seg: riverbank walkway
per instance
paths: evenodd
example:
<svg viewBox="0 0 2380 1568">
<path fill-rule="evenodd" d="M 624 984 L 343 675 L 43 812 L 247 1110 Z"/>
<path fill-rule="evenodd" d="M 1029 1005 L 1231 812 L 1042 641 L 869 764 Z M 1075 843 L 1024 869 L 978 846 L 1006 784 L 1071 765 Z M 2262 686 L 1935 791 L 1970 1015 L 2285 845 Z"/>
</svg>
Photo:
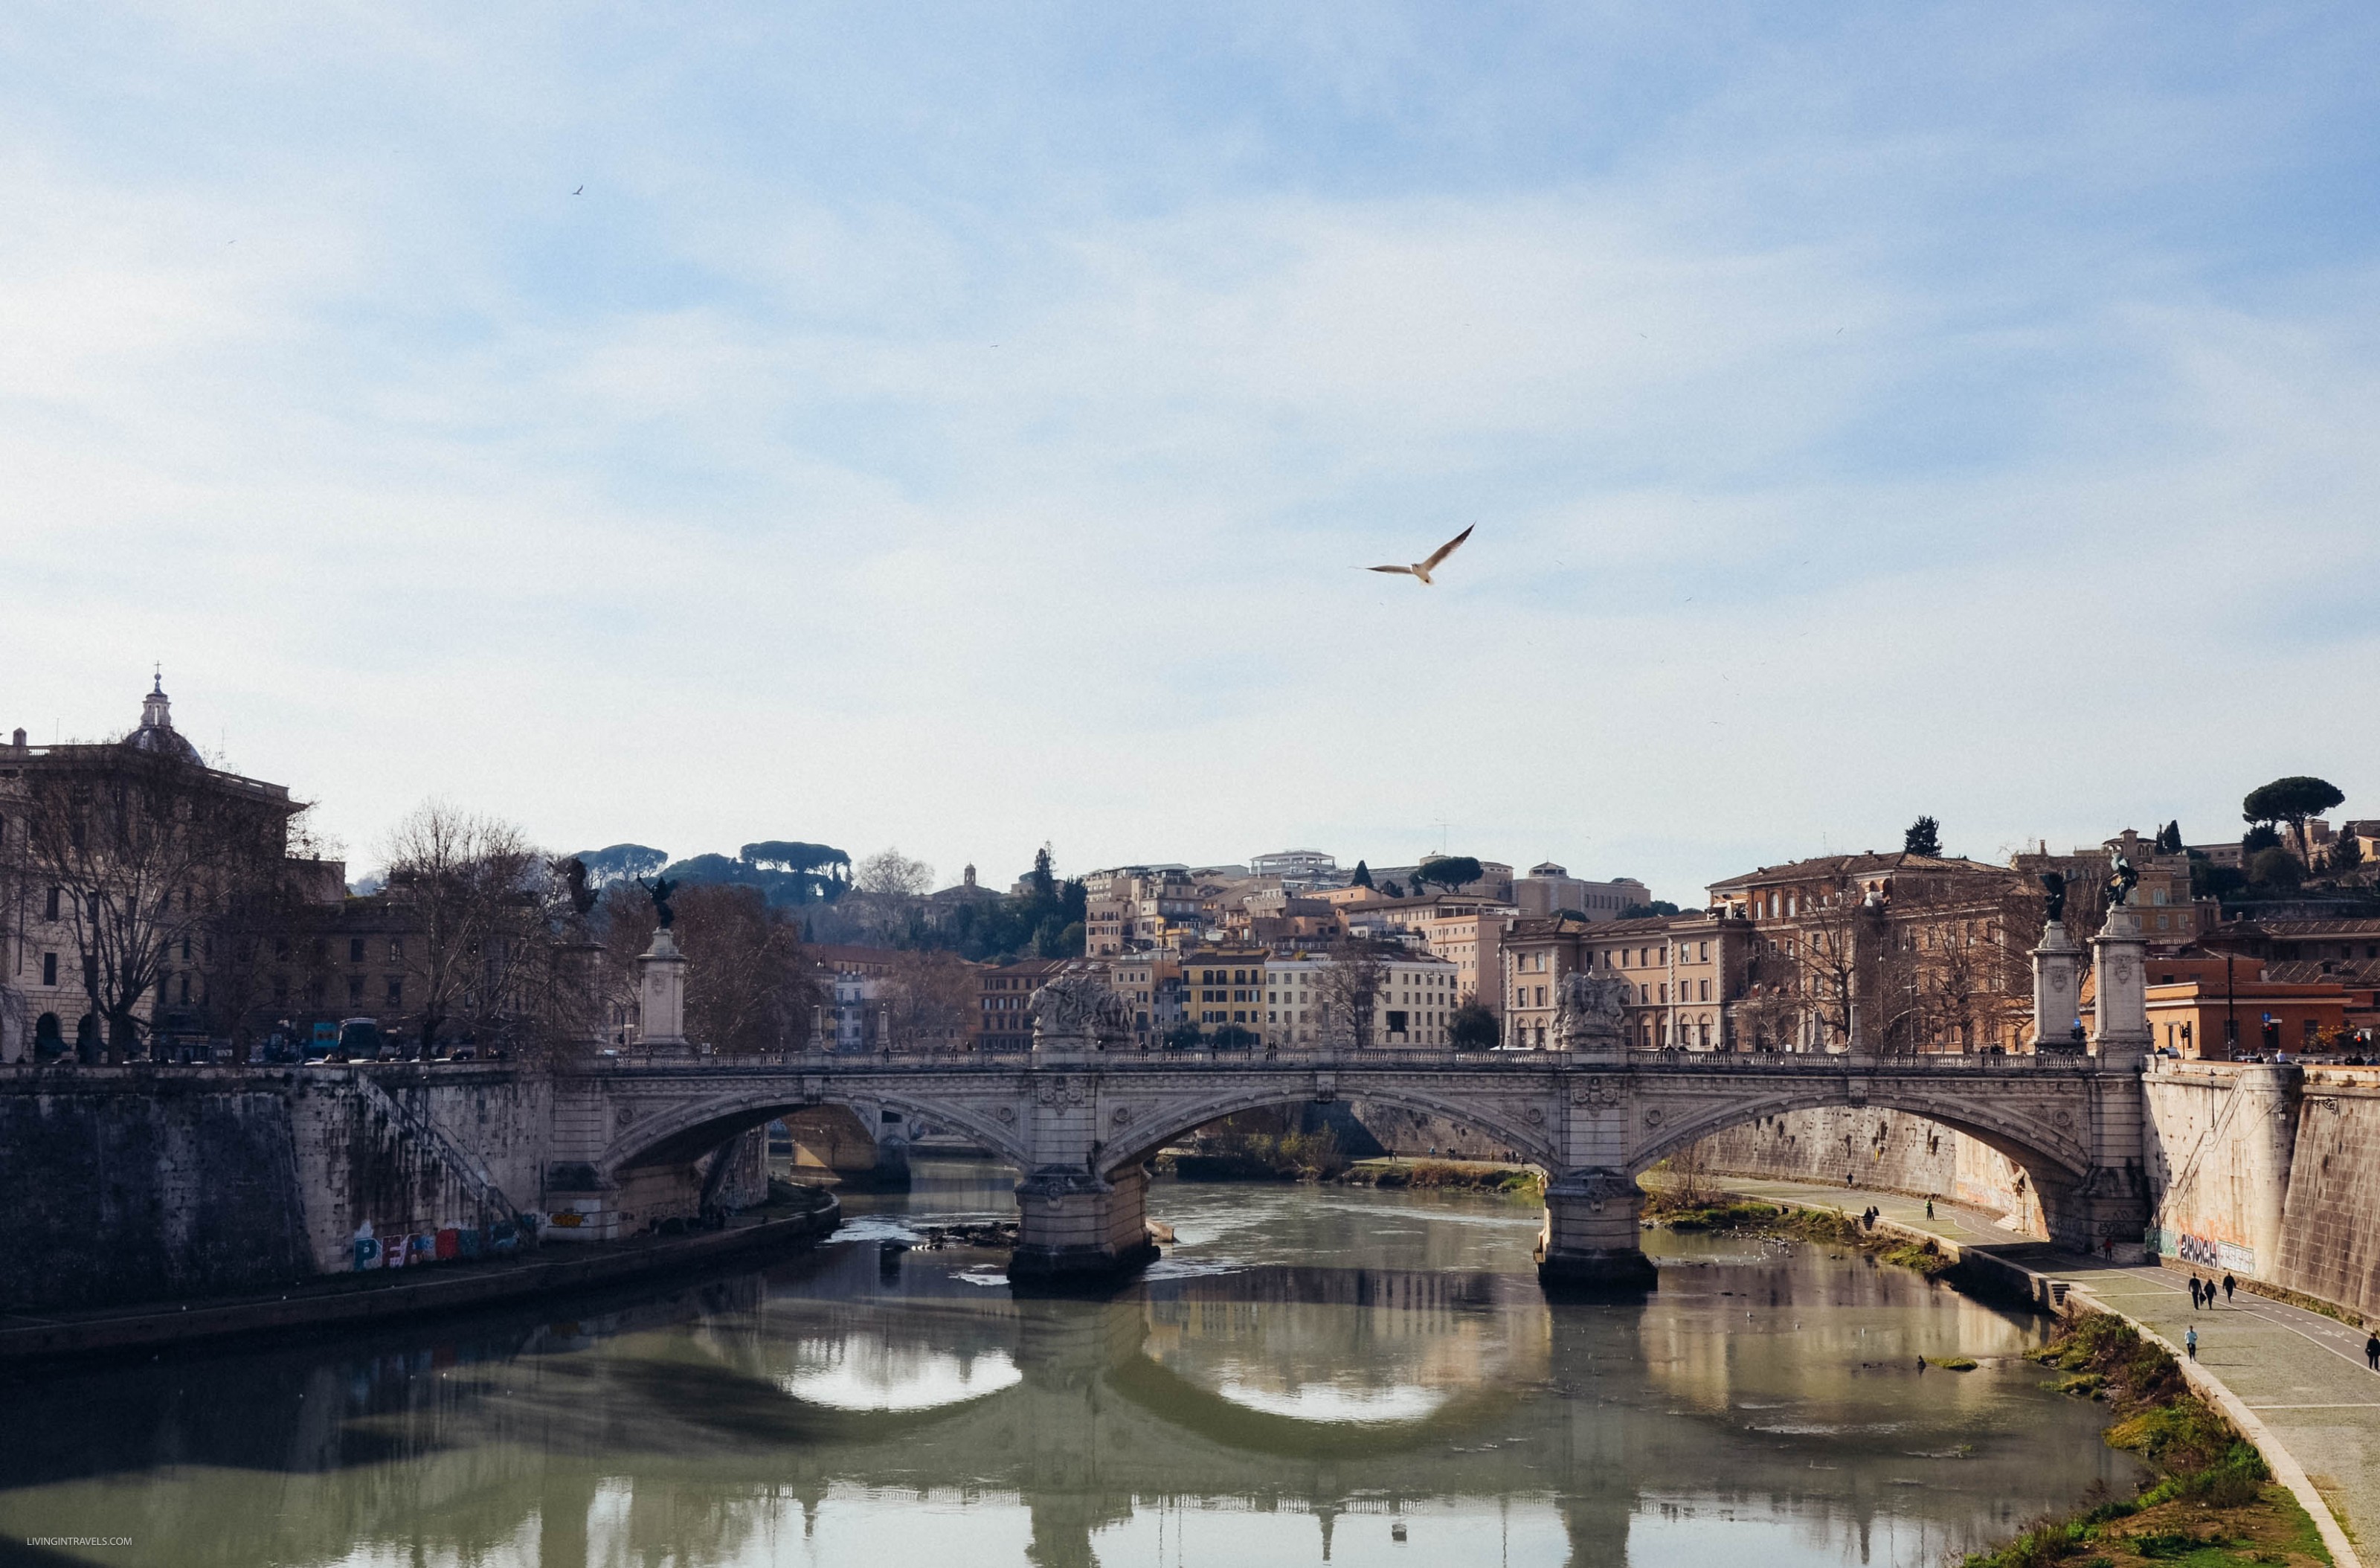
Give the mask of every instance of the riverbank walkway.
<svg viewBox="0 0 2380 1568">
<path fill-rule="evenodd" d="M 1895 1193 L 1731 1176 L 1714 1181 L 1729 1193 L 1854 1215 L 1872 1205 L 1898 1229 L 1931 1235 L 2070 1283 L 2180 1347 L 2188 1329 L 2199 1330 L 2198 1363 L 2212 1380 L 2235 1396 L 2299 1465 L 2363 1554 L 2380 1544 L 2380 1375 L 2367 1367 L 2363 1348 L 2367 1331 L 2240 1289 L 2230 1302 L 2192 1311 L 2185 1271 L 2159 1266 L 2120 1267 L 2068 1252 L 2005 1229 L 1987 1214 L 1937 1199 L 1931 1220 L 1924 1198 Z M 2199 1277 L 2221 1281 L 2221 1271 L 2200 1269 Z"/>
</svg>

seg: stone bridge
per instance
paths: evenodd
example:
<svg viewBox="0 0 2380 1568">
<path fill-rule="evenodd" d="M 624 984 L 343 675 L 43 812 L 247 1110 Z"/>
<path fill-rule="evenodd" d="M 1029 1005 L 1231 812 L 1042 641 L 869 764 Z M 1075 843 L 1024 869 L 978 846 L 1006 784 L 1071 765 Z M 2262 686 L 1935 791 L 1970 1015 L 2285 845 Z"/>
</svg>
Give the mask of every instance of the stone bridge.
<svg viewBox="0 0 2380 1568">
<path fill-rule="evenodd" d="M 1016 1167 L 1021 1240 L 1013 1271 L 1021 1275 L 1112 1272 L 1153 1256 L 1145 1237 L 1146 1164 L 1163 1145 L 1235 1112 L 1352 1098 L 1447 1117 L 1489 1130 L 1548 1174 L 1542 1271 L 1548 1282 L 1644 1283 L 1652 1274 L 1638 1246 L 1639 1173 L 1703 1137 L 1736 1125 L 1817 1106 L 1870 1106 L 1918 1114 L 1997 1149 L 2031 1175 L 2055 1238 L 2072 1247 L 2137 1256 L 2146 1226 L 2140 1061 L 2086 1055 L 1864 1057 L 1860 1056 L 1374 1051 L 1289 1054 L 1074 1050 L 1049 1039 L 1013 1058 L 972 1053 L 624 1060 L 560 1085 L 554 1109 L 555 1157 L 599 1176 L 577 1202 L 591 1236 L 641 1229 L 701 1157 L 759 1124 L 820 1107 L 843 1107 L 893 1143 L 917 1123 L 958 1132 Z"/>
<path fill-rule="evenodd" d="M 2140 1258 L 2149 1219 L 2142 1082 L 2148 1049 L 2138 915 L 2119 905 L 2095 942 L 2099 1026 L 2086 1049 L 2010 1055 L 1636 1051 L 1625 1042 L 1617 981 L 1587 971 L 1563 977 L 1559 1050 L 1526 1051 L 1382 1050 L 1154 1051 L 1132 1046 L 1117 998 L 1091 979 L 1062 978 L 1036 994 L 1034 1048 L 1018 1054 L 790 1052 L 759 1058 L 703 1056 L 676 1044 L 632 1057 L 605 1057 L 556 1088 L 551 1170 L 575 1172 L 579 1188 L 548 1179 L 588 1238 L 623 1234 L 683 1207 L 697 1161 L 766 1121 L 842 1106 L 872 1134 L 895 1144 L 920 1122 L 964 1135 L 1017 1167 L 1020 1240 L 1011 1274 L 1022 1277 L 1113 1274 L 1154 1257 L 1144 1221 L 1148 1161 L 1165 1145 L 1232 1112 L 1350 1098 L 1445 1117 L 1488 1130 L 1547 1173 L 1547 1217 L 1538 1257 L 1548 1285 L 1644 1286 L 1654 1275 L 1638 1245 L 1641 1172 L 1713 1133 L 1800 1110 L 1843 1105 L 1910 1112 L 1976 1138 L 2029 1173 L 2054 1239 L 2072 1248 Z M 2082 954 L 2056 923 L 2035 951 L 2036 1017 L 2071 1016 Z"/>
</svg>

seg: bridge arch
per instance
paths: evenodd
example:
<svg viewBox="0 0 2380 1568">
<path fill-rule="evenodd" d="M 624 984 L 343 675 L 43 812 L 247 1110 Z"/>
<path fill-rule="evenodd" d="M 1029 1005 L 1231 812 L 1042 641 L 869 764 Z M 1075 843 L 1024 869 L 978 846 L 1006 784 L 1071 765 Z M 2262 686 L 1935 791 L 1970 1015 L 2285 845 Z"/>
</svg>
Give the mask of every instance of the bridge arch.
<svg viewBox="0 0 2380 1568">
<path fill-rule="evenodd" d="M 2087 1180 L 2094 1164 L 2079 1136 L 2039 1124 L 2038 1118 L 1985 1100 L 1947 1102 L 1937 1094 L 1901 1092 L 1873 1085 L 1864 1099 L 1854 1100 L 1815 1084 L 1753 1095 L 1723 1105 L 1705 1106 L 1639 1143 L 1626 1172 L 1633 1178 L 1705 1138 L 1772 1116 L 1810 1110 L 1888 1111 L 1915 1117 L 1972 1138 L 2004 1157 L 2028 1176 L 2053 1234 L 2058 1233 L 2060 1203 Z"/>
<path fill-rule="evenodd" d="M 1119 1134 L 1101 1150 L 1097 1168 L 1105 1176 L 1151 1159 L 1161 1148 L 1201 1126 L 1240 1112 L 1318 1102 L 1310 1092 L 1285 1086 L 1240 1085 L 1222 1091 L 1160 1106 L 1156 1113 Z M 1533 1127 L 1501 1109 L 1401 1087 L 1366 1087 L 1338 1095 L 1430 1115 L 1485 1129 L 1517 1151 L 1523 1160 L 1557 1173 L 1560 1167 L 1559 1150 L 1544 1127 Z"/>
<path fill-rule="evenodd" d="M 931 1097 L 873 1090 L 854 1094 L 789 1095 L 781 1088 L 770 1093 L 743 1089 L 671 1107 L 620 1129 L 599 1163 L 607 1172 L 684 1164 L 711 1151 L 734 1136 L 775 1119 L 828 1104 L 856 1112 L 896 1111 L 911 1123 L 925 1122 L 959 1129 L 992 1153 L 1023 1171 L 1030 1169 L 1030 1158 L 1013 1131 L 987 1116 L 940 1102 Z"/>
</svg>

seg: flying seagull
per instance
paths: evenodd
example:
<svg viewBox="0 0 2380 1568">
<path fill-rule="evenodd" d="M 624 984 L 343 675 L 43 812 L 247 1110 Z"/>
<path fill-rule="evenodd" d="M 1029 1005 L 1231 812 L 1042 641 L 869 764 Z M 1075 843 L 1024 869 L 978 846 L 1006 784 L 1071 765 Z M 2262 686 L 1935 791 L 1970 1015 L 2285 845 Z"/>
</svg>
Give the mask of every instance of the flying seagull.
<svg viewBox="0 0 2380 1568">
<path fill-rule="evenodd" d="M 1433 583 L 1431 573 L 1467 540 L 1473 530 L 1474 524 L 1439 548 L 1425 560 L 1409 565 L 1379 565 L 1366 568 L 1376 572 L 1412 575 L 1427 585 Z"/>
<path fill-rule="evenodd" d="M 571 193 L 575 196 L 582 194 L 585 188 L 583 184 L 577 188 Z"/>
</svg>

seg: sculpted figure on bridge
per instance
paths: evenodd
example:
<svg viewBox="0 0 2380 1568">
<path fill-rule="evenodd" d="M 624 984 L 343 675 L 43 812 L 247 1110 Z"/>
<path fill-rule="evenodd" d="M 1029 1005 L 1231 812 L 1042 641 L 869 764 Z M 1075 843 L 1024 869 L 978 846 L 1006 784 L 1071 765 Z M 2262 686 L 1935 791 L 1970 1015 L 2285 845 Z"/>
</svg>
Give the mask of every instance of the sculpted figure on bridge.
<svg viewBox="0 0 2380 1568">
<path fill-rule="evenodd" d="M 1557 1037 L 1566 1050 L 1617 1048 L 1624 1031 L 1626 1004 L 1630 995 L 1629 983 L 1613 976 L 1599 976 L 1592 971 L 1579 971 L 1564 976 L 1560 990 L 1556 1023 Z"/>
<path fill-rule="evenodd" d="M 674 926 L 674 911 L 670 901 L 680 885 L 676 882 L 662 876 L 649 883 L 641 877 L 638 877 L 638 885 L 647 891 L 653 904 L 659 929 L 666 931 Z"/>
<path fill-rule="evenodd" d="M 2126 857 L 2119 852 L 2111 852 L 2110 869 L 2107 885 L 2111 908 L 2129 906 L 2132 892 L 2138 881 L 2138 872 Z"/>
<path fill-rule="evenodd" d="M 1103 1048 L 1108 1042 L 1129 1035 L 1132 1016 L 1123 999 L 1108 986 L 1088 976 L 1060 976 L 1034 993 L 1029 1002 L 1037 1039 L 1054 1037 L 1094 1039 Z"/>
<path fill-rule="evenodd" d="M 2055 925 L 2063 923 L 2067 893 L 2067 880 L 2063 873 L 2053 869 L 2040 873 L 2038 880 L 2045 892 L 2045 917 L 2046 925 Z"/>
</svg>

